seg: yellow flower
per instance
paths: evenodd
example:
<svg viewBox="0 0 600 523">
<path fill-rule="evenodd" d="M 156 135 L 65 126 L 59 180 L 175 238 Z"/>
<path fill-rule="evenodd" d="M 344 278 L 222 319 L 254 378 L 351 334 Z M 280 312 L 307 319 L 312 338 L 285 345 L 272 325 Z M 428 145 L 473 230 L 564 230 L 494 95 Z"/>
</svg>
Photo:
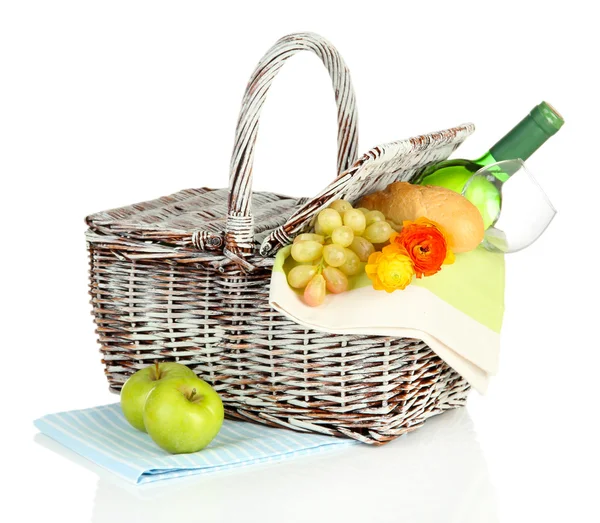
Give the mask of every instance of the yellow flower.
<svg viewBox="0 0 600 523">
<path fill-rule="evenodd" d="M 394 290 L 406 288 L 411 282 L 415 273 L 413 262 L 407 254 L 405 250 L 395 245 L 390 245 L 383 248 L 382 252 L 376 252 L 370 255 L 365 270 L 366 274 L 372 282 L 375 290 L 384 290 L 389 293 L 393 292 Z"/>
</svg>

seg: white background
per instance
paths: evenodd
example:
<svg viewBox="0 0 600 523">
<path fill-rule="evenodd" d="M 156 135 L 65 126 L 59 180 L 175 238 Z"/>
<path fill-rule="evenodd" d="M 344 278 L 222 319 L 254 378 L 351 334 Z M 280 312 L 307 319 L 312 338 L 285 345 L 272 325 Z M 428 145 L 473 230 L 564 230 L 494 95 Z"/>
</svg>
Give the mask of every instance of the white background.
<svg viewBox="0 0 600 523">
<path fill-rule="evenodd" d="M 167 517 L 173 521 L 503 521 L 599 521 L 598 378 L 599 209 L 598 134 L 598 36 L 589 2 L 292 2 L 190 2 L 72 1 L 35 2 L 13 0 L 0 3 L 0 125 L 2 329 L 2 475 L 11 482 L 2 495 L 2 513 L 12 521 L 152 521 Z M 457 153 L 462 157 L 477 157 L 544 98 L 563 114 L 567 123 L 528 163 L 559 212 L 545 235 L 527 250 L 507 257 L 506 309 L 500 370 L 485 398 L 471 392 L 468 408 L 430 421 L 423 429 L 384 447 L 254 469 L 146 492 L 129 488 L 35 440 L 32 420 L 47 413 L 114 402 L 104 377 L 88 301 L 84 217 L 90 213 L 199 186 L 225 187 L 237 113 L 247 79 L 262 54 L 283 34 L 308 30 L 319 32 L 339 47 L 353 75 L 359 111 L 361 153 L 378 144 L 471 121 L 479 128 Z M 254 172 L 257 189 L 304 195 L 316 193 L 335 172 L 335 107 L 326 72 L 314 55 L 299 55 L 288 63 L 273 86 L 264 110 Z"/>
</svg>

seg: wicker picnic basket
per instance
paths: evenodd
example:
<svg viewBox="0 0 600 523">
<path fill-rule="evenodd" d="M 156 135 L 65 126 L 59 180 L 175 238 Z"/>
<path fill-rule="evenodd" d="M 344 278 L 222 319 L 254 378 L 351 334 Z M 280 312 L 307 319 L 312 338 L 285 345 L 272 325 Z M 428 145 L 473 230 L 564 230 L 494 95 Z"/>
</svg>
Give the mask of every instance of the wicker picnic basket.
<svg viewBox="0 0 600 523">
<path fill-rule="evenodd" d="M 272 309 L 268 304 L 270 273 L 276 250 L 292 241 L 295 235 L 308 229 L 316 213 L 332 201 L 343 197 L 353 201 L 396 180 L 410 180 L 430 164 L 447 158 L 474 129 L 470 124 L 439 132 L 378 146 L 357 159 L 357 119 L 354 95 L 349 73 L 337 50 L 323 38 L 311 33 L 292 34 L 279 40 L 260 61 L 247 86 L 236 131 L 228 189 L 187 189 L 169 196 L 88 216 L 86 237 L 90 258 L 90 295 L 106 374 L 112 391 L 118 392 L 129 375 L 155 361 L 179 361 L 189 366 L 220 393 L 228 416 L 253 422 L 356 439 L 370 444 L 382 444 L 422 425 L 427 418 L 464 404 L 470 386 L 423 342 L 416 339 L 358 335 L 338 335 L 306 329 Z M 288 58 L 302 50 L 311 50 L 321 59 L 331 75 L 338 111 L 338 177 L 313 198 L 297 198 L 262 192 L 252 193 L 252 164 L 260 112 L 272 80 Z"/>
</svg>

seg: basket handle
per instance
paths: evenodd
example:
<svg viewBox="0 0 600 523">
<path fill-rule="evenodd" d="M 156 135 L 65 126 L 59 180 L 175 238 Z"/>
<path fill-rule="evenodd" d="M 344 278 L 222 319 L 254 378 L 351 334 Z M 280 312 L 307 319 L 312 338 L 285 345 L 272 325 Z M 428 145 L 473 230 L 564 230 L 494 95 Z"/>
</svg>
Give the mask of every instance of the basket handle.
<svg viewBox="0 0 600 523">
<path fill-rule="evenodd" d="M 354 92 L 348 69 L 338 52 L 327 40 L 314 33 L 296 33 L 281 38 L 262 58 L 251 77 L 246 89 L 238 121 L 233 152 L 230 167 L 229 195 L 224 254 L 245 269 L 252 268 L 243 258 L 253 253 L 254 241 L 254 226 L 251 212 L 252 184 L 252 169 L 260 112 L 273 79 L 288 58 L 302 50 L 312 51 L 320 58 L 331 76 L 338 110 L 338 154 L 337 169 L 339 174 L 348 169 L 356 161 L 358 140 L 357 127 L 357 116 Z"/>
</svg>

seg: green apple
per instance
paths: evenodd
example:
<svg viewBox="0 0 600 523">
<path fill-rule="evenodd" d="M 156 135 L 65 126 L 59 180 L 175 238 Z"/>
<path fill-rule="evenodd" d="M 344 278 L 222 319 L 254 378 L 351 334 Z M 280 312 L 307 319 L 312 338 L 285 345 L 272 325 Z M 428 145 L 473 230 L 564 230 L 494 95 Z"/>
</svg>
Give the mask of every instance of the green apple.
<svg viewBox="0 0 600 523">
<path fill-rule="evenodd" d="M 184 365 L 173 362 L 168 362 L 160 363 L 156 362 L 153 366 L 146 367 L 136 372 L 127 380 L 122 388 L 120 396 L 120 401 L 122 410 L 125 417 L 133 427 L 141 431 L 146 432 L 143 420 L 143 408 L 147 397 L 149 393 L 157 384 L 169 379 L 183 377 L 195 377 L 194 371 Z"/>
<path fill-rule="evenodd" d="M 175 454 L 196 452 L 207 446 L 218 433 L 222 425 L 224 417 L 224 410 L 222 402 L 216 391 L 207 383 L 196 377 L 184 377 L 160 382 L 148 395 L 143 411 L 143 420 L 148 433 L 157 445 L 168 452 Z"/>
</svg>

